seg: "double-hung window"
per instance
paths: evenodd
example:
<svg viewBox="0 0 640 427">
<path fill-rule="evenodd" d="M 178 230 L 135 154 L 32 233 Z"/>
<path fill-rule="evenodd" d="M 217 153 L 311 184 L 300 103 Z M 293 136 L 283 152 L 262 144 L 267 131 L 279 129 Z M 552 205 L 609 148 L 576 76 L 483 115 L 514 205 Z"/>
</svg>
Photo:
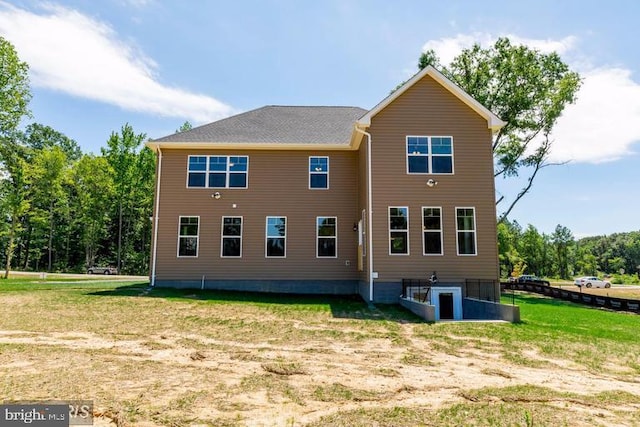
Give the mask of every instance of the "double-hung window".
<svg viewBox="0 0 640 427">
<path fill-rule="evenodd" d="M 268 216 L 266 219 L 266 250 L 265 248 L 266 257 L 286 257 L 286 238 L 287 234 L 286 221 L 286 217 Z"/>
<path fill-rule="evenodd" d="M 408 207 L 389 207 L 389 254 L 409 254 L 408 229 Z"/>
<path fill-rule="evenodd" d="M 423 255 L 443 255 L 442 238 L 442 222 L 441 207 L 422 207 L 423 221 Z"/>
<path fill-rule="evenodd" d="M 309 157 L 309 189 L 329 189 L 329 157 Z"/>
<path fill-rule="evenodd" d="M 192 217 L 182 216 L 179 219 L 178 244 L 178 257 L 198 257 L 199 226 L 199 217 L 195 216 Z"/>
<path fill-rule="evenodd" d="M 475 208 L 471 207 L 466 207 L 462 208 L 456 208 L 456 221 L 457 243 L 457 251 L 458 255 L 476 255 L 476 231 Z"/>
<path fill-rule="evenodd" d="M 224 257 L 242 257 L 242 217 L 223 217 L 222 219 L 221 256 Z"/>
<path fill-rule="evenodd" d="M 316 227 L 317 241 L 317 257 L 324 257 L 333 258 L 337 257 L 337 217 L 317 217 Z"/>
<path fill-rule="evenodd" d="M 248 176 L 248 156 L 189 156 L 188 161 L 188 174 L 187 187 L 192 188 L 247 188 Z"/>
<path fill-rule="evenodd" d="M 407 173 L 412 174 L 453 174 L 453 144 L 452 137 L 440 136 L 406 136 L 407 158 Z"/>
</svg>

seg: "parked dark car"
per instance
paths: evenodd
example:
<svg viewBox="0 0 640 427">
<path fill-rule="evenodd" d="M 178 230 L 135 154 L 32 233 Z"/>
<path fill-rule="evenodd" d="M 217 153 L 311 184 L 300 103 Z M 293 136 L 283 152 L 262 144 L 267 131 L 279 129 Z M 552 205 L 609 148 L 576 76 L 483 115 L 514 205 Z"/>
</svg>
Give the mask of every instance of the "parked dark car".
<svg viewBox="0 0 640 427">
<path fill-rule="evenodd" d="M 117 274 L 117 269 L 114 267 L 106 267 L 92 266 L 94 267 L 89 267 L 87 270 L 87 274 L 101 274 L 106 275 Z"/>
<path fill-rule="evenodd" d="M 517 282 L 520 283 L 534 283 L 543 285 L 550 286 L 550 282 L 533 275 L 522 275 L 517 278 Z"/>
</svg>

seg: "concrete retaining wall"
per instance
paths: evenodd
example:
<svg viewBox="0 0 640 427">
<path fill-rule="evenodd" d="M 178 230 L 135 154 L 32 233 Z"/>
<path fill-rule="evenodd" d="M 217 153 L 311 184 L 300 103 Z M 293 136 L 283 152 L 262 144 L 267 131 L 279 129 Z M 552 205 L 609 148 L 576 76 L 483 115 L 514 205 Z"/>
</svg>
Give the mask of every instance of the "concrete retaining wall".
<svg viewBox="0 0 640 427">
<path fill-rule="evenodd" d="M 503 320 L 515 323 L 520 322 L 520 311 L 518 306 L 502 304 L 494 302 L 468 298 L 463 298 L 463 318 L 466 320 Z"/>
<path fill-rule="evenodd" d="M 431 322 L 435 321 L 435 306 L 423 303 L 401 298 L 399 301 L 400 305 L 405 308 L 427 321 Z"/>
</svg>

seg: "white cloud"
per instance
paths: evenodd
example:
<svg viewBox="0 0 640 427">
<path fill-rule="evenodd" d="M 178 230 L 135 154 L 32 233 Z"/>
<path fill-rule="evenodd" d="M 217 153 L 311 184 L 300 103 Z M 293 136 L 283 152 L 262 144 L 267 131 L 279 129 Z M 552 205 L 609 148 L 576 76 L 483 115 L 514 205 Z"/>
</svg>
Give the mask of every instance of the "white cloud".
<svg viewBox="0 0 640 427">
<path fill-rule="evenodd" d="M 640 141 L 640 85 L 632 80 L 630 70 L 618 68 L 599 68 L 580 73 L 584 78 L 576 104 L 568 106 L 559 120 L 553 132 L 554 143 L 551 160 L 560 160 L 571 159 L 576 162 L 598 163 L 615 160 L 632 153 L 632 145 Z"/>
<path fill-rule="evenodd" d="M 491 45 L 497 40 L 498 36 L 482 32 L 476 32 L 469 34 L 459 34 L 454 37 L 427 41 L 422 48 L 423 52 L 433 48 L 443 64 L 449 64 L 464 48 L 470 48 L 475 42 L 484 47 Z M 569 36 L 560 40 L 544 39 L 532 39 L 524 38 L 511 34 L 500 35 L 500 36 L 508 37 L 513 44 L 522 44 L 537 49 L 542 52 L 547 53 L 555 51 L 562 55 L 573 48 L 577 40 L 575 36 Z"/>
<path fill-rule="evenodd" d="M 21 59 L 29 64 L 31 81 L 33 85 L 115 105 L 127 110 L 188 119 L 200 123 L 222 118 L 235 112 L 231 107 L 211 97 L 168 86 L 160 82 L 154 72 L 157 66 L 153 61 L 131 45 L 121 40 L 110 26 L 74 10 L 59 6 L 47 5 L 40 15 L 0 1 L 0 34 L 14 45 Z"/>
<path fill-rule="evenodd" d="M 586 61 L 577 48 L 578 38 L 570 36 L 558 40 L 548 39 L 529 39 L 507 33 L 512 42 L 529 46 L 544 52 L 557 51 L 572 68 L 579 72 L 584 81 L 578 94 L 576 103 L 566 107 L 555 128 L 552 136 L 554 143 L 550 160 L 558 162 L 571 160 L 580 163 L 597 163 L 616 160 L 626 155 L 633 153 L 632 146 L 640 141 L 640 84 L 631 78 L 631 71 L 620 67 L 594 66 L 592 61 Z M 470 34 L 459 34 L 454 37 L 428 41 L 423 47 L 423 51 L 433 49 L 441 59 L 443 64 L 447 64 L 464 49 L 476 43 L 486 47 L 494 43 L 498 37 L 487 33 L 474 33 Z"/>
</svg>

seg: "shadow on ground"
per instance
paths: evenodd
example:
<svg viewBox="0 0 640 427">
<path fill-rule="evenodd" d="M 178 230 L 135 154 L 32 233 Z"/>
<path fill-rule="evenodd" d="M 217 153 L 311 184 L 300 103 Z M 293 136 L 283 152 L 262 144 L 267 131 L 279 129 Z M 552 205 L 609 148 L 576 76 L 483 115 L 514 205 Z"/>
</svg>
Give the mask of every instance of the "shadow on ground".
<svg viewBox="0 0 640 427">
<path fill-rule="evenodd" d="M 370 305 L 356 295 L 344 295 L 338 296 L 330 295 L 286 294 L 233 291 L 186 289 L 162 288 L 150 288 L 147 283 L 124 285 L 113 289 L 91 292 L 87 295 L 102 296 L 160 298 L 171 300 L 194 300 L 210 302 L 214 304 L 235 303 L 282 305 L 301 306 L 328 306 L 334 318 L 345 318 L 369 320 L 379 320 L 396 321 L 400 323 L 421 323 L 422 319 L 398 305 L 394 304 L 382 304 Z"/>
</svg>

